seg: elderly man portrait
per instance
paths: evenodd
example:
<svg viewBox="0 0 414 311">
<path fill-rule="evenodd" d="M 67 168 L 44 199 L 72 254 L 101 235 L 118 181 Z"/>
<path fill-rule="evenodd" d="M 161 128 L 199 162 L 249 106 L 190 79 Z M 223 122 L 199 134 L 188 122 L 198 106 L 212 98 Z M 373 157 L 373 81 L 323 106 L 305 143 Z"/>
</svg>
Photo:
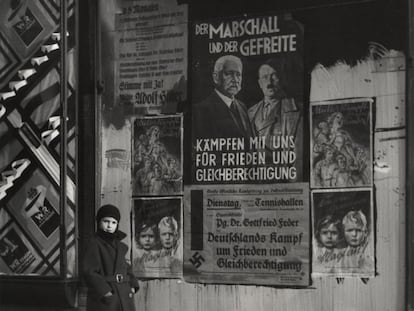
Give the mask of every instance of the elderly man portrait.
<svg viewBox="0 0 414 311">
<path fill-rule="evenodd" d="M 193 111 L 194 137 L 199 138 L 221 137 L 228 138 L 232 137 L 249 139 L 248 138 L 254 136 L 253 130 L 249 120 L 246 105 L 235 97 L 241 91 L 243 65 L 241 59 L 233 55 L 225 55 L 216 60 L 212 76 L 214 84 L 214 89 L 210 95 L 201 102 L 193 106 Z"/>
</svg>

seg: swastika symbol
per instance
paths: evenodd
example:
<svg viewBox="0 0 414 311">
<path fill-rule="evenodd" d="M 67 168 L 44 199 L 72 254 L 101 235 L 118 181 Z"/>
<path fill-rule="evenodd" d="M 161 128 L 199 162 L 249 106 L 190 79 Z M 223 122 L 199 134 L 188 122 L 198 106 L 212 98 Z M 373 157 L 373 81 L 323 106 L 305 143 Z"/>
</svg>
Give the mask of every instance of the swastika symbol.
<svg viewBox="0 0 414 311">
<path fill-rule="evenodd" d="M 194 266 L 196 267 L 194 268 L 199 268 L 205 260 L 198 252 L 195 252 L 191 258 L 189 260 L 193 265 Z"/>
</svg>

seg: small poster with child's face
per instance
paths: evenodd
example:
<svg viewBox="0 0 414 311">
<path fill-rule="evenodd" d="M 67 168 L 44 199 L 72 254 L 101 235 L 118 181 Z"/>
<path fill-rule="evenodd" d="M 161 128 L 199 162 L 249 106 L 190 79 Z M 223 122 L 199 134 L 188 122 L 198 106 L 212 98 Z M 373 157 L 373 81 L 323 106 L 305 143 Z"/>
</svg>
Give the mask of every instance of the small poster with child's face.
<svg viewBox="0 0 414 311">
<path fill-rule="evenodd" d="M 148 278 L 178 278 L 182 276 L 183 251 L 182 250 L 182 202 L 181 198 L 166 197 L 164 198 L 144 198 L 134 200 L 133 233 L 133 271 L 137 277 Z"/>
<path fill-rule="evenodd" d="M 375 273 L 373 206 L 372 193 L 371 189 L 354 189 L 350 190 L 334 190 L 316 191 L 312 192 L 313 224 L 313 264 L 312 275 L 317 276 L 323 275 L 327 276 L 344 277 L 373 277 Z"/>
</svg>

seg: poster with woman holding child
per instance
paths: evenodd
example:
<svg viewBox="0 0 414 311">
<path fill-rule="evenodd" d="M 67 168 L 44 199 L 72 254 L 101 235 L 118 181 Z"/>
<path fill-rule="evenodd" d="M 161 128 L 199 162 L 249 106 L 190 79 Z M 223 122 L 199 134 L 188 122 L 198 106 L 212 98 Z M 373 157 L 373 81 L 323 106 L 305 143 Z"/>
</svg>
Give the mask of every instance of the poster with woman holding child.
<svg viewBox="0 0 414 311">
<path fill-rule="evenodd" d="M 350 190 L 333 190 L 315 191 L 312 193 L 313 221 L 313 270 L 312 275 L 330 275 L 338 277 L 356 276 L 359 277 L 373 277 L 375 273 L 373 206 L 372 193 L 371 189 L 354 189 Z"/>
<path fill-rule="evenodd" d="M 372 185 L 372 115 L 372 99 L 350 99 L 312 103 L 311 110 L 311 188 L 337 188 L 360 187 L 367 187 Z"/>
<path fill-rule="evenodd" d="M 170 116 L 144 117 L 135 119 L 133 126 L 133 158 L 132 169 L 133 191 L 133 196 L 181 195 L 183 190 L 182 177 L 182 116 L 178 115 L 172 115 Z"/>
</svg>

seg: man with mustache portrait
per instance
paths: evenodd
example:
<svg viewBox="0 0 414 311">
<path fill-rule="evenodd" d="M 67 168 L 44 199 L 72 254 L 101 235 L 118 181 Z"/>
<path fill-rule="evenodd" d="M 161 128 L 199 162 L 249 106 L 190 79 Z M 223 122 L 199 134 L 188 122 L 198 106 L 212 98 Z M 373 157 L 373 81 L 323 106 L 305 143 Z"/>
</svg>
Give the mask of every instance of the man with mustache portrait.
<svg viewBox="0 0 414 311">
<path fill-rule="evenodd" d="M 298 155 L 302 155 L 302 142 L 303 118 L 300 110 L 293 97 L 289 97 L 284 88 L 281 81 L 282 67 L 272 59 L 259 66 L 258 73 L 258 83 L 263 95 L 263 99 L 248 109 L 248 113 L 253 129 L 257 136 L 265 136 L 266 149 L 269 157 L 273 151 L 281 148 L 279 142 L 282 137 L 289 140 L 289 138 L 295 142 L 294 150 L 298 156 L 295 166 L 301 171 L 302 158 Z"/>
<path fill-rule="evenodd" d="M 216 60 L 212 76 L 214 84 L 214 90 L 205 100 L 193 106 L 193 124 L 194 136 L 197 138 L 210 138 L 214 137 L 235 138 L 244 138 L 248 141 L 250 137 L 254 136 L 252 127 L 249 120 L 246 105 L 235 97 L 241 90 L 243 64 L 239 58 L 233 55 L 224 55 Z"/>
</svg>

